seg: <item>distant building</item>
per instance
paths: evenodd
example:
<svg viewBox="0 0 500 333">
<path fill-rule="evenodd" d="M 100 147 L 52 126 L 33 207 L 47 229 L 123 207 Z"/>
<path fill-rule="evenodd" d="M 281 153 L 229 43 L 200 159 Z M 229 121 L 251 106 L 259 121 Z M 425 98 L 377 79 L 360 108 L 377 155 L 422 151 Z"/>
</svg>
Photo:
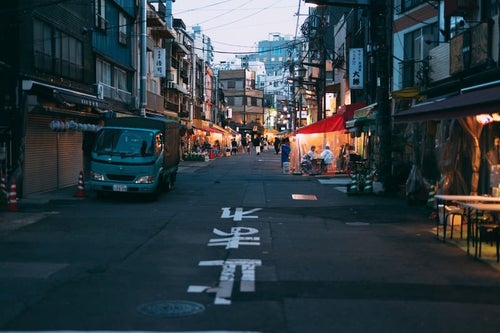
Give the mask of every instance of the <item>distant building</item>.
<svg viewBox="0 0 500 333">
<path fill-rule="evenodd" d="M 236 70 L 219 70 L 218 75 L 219 84 L 222 88 L 224 93 L 227 110 L 231 110 L 227 116 L 229 126 L 235 130 L 239 129 L 240 131 L 248 128 L 251 129 L 253 125 L 262 126 L 264 114 L 263 99 L 263 90 L 255 89 L 255 72 L 245 69 L 238 69 Z"/>
</svg>

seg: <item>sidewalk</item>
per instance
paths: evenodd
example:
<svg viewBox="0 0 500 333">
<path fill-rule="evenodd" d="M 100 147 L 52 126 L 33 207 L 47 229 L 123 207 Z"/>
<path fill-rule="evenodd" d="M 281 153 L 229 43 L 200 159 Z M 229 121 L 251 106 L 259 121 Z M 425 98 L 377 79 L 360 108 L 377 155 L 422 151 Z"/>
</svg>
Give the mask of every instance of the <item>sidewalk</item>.
<svg viewBox="0 0 500 333">
<path fill-rule="evenodd" d="M 481 246 L 481 258 L 475 258 L 476 248 L 470 240 L 469 245 L 469 256 L 479 261 L 489 265 L 500 272 L 500 264 L 496 260 L 496 248 L 495 243 L 483 242 Z M 451 231 L 451 227 L 448 225 L 446 235 L 445 241 L 442 245 L 450 244 L 460 248 L 466 255 L 467 251 L 467 227 L 463 228 L 465 229 L 462 238 L 460 238 L 460 230 L 458 225 L 454 227 L 453 238 L 454 239 L 450 239 Z M 443 242 L 442 238 L 443 234 L 443 230 L 440 226 L 439 233 L 439 242 Z M 436 235 L 436 226 L 432 227 L 432 232 Z"/>
</svg>

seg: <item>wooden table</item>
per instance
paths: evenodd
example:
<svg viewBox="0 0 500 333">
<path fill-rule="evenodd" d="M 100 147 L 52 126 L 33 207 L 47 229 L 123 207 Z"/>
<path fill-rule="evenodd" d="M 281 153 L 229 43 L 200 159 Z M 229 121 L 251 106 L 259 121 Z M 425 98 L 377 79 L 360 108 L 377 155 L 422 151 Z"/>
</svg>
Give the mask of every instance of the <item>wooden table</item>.
<svg viewBox="0 0 500 333">
<path fill-rule="evenodd" d="M 470 237 L 469 236 L 471 231 L 472 231 L 470 215 L 471 210 L 476 210 L 476 216 L 480 212 L 500 213 L 500 203 L 491 203 L 494 202 L 500 202 L 500 201 L 495 201 L 493 200 L 488 203 L 474 203 L 470 202 L 466 203 L 462 203 L 462 206 L 468 210 L 468 217 L 469 219 L 468 224 L 467 247 L 467 253 L 469 253 L 469 241 Z M 480 227 L 480 224 L 476 222 L 475 225 L 474 238 L 473 240 L 475 248 L 475 256 L 477 259 L 478 253 L 478 232 Z M 496 224 L 487 224 L 486 227 L 490 227 L 494 229 L 500 228 L 500 225 Z M 500 199 L 499 197 L 494 199 Z"/>
<path fill-rule="evenodd" d="M 439 194 L 435 196 L 438 209 L 438 218 L 436 224 L 436 236 L 439 240 L 439 221 L 440 223 L 439 214 L 439 207 L 440 201 L 443 206 L 442 220 L 443 222 L 443 242 L 445 242 L 446 236 L 446 228 L 447 224 L 446 217 L 446 212 L 445 208 L 447 203 L 456 203 L 462 206 L 467 203 L 475 203 L 473 202 L 482 203 L 496 203 L 500 204 L 500 197 L 495 197 L 475 195 L 451 195 Z M 467 254 L 469 254 L 469 236 L 471 231 L 469 227 L 470 223 L 467 223 L 467 228 L 468 232 L 467 237 Z"/>
</svg>

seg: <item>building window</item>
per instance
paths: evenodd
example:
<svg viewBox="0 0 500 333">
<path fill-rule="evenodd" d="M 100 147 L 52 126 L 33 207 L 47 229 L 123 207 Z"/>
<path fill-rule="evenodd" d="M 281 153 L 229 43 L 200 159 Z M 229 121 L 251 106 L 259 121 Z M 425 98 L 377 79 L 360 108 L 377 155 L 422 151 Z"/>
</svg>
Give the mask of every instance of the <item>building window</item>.
<svg viewBox="0 0 500 333">
<path fill-rule="evenodd" d="M 126 71 L 123 70 L 118 68 L 115 68 L 114 71 L 114 79 L 115 87 L 119 89 L 120 90 L 128 91 L 127 86 L 127 75 Z"/>
<path fill-rule="evenodd" d="M 236 85 L 235 80 L 228 80 L 227 83 L 227 88 L 230 89 L 235 89 Z"/>
<path fill-rule="evenodd" d="M 128 24 L 126 16 L 121 12 L 119 14 L 119 20 L 118 39 L 119 43 L 125 45 L 127 44 L 127 30 Z"/>
<path fill-rule="evenodd" d="M 425 0 L 400 0 L 401 2 L 401 12 L 405 12 L 425 2 L 428 2 Z"/>
<path fill-rule="evenodd" d="M 100 59 L 97 59 L 96 64 L 96 81 L 111 86 L 112 82 L 111 81 L 111 67 L 110 63 L 108 63 Z"/>
<path fill-rule="evenodd" d="M 437 24 L 431 24 L 419 29 L 417 29 L 404 35 L 404 61 L 400 63 L 400 83 L 403 88 L 414 86 L 424 79 L 422 70 L 425 66 L 425 62 L 429 54 L 429 50 L 431 49 L 438 39 L 438 33 Z"/>
<path fill-rule="evenodd" d="M 100 30 L 106 30 L 107 28 L 108 23 L 106 19 L 106 1 L 104 0 L 95 0 L 95 27 Z"/>
<path fill-rule="evenodd" d="M 44 71 L 51 72 L 52 70 L 53 51 L 52 48 L 52 31 L 51 27 L 44 23 L 40 21 L 34 20 L 34 59 L 36 68 Z"/>
<path fill-rule="evenodd" d="M 80 81 L 83 77 L 83 50 L 82 43 L 78 40 L 60 31 L 41 21 L 34 20 L 34 66 L 40 70 Z"/>
</svg>

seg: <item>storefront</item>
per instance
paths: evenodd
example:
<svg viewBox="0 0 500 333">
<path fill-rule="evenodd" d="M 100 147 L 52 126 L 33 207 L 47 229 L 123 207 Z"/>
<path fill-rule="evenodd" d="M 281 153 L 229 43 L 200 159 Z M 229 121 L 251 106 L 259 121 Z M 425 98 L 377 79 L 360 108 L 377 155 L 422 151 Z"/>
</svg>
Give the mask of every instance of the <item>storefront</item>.
<svg viewBox="0 0 500 333">
<path fill-rule="evenodd" d="M 352 119 L 346 121 L 346 129 L 349 133 L 354 150 L 360 155 L 362 159 L 370 161 L 372 159 L 373 145 L 372 138 L 373 138 L 372 134 L 375 133 L 375 109 L 378 103 L 374 103 L 356 110 L 354 110 Z"/>
<path fill-rule="evenodd" d="M 338 150 L 348 141 L 348 136 L 345 132 L 344 117 L 340 115 L 334 115 L 307 126 L 297 129 L 294 135 L 291 139 L 290 167 L 292 172 L 296 172 L 300 171 L 300 165 L 302 156 L 307 153 L 312 145 L 314 145 L 318 154 L 328 145 L 334 154 L 335 159 L 332 165 L 336 165 L 336 160 L 338 157 Z"/>
<path fill-rule="evenodd" d="M 31 194 L 59 189 L 77 184 L 80 172 L 89 169 L 85 164 L 87 159 L 85 155 L 90 153 L 93 135 L 101 124 L 102 115 L 107 112 L 107 104 L 93 96 L 26 79 L 23 83 L 23 91 L 26 99 L 24 111 L 25 110 L 24 147 L 20 147 L 23 164 L 21 167 L 23 171 L 21 180 L 22 186 L 17 190 L 25 197 Z"/>
<path fill-rule="evenodd" d="M 492 176 L 500 163 L 500 157 L 497 151 L 500 140 L 500 84 L 497 82 L 463 89 L 458 93 L 437 98 L 415 105 L 407 110 L 394 113 L 394 122 L 399 123 L 407 123 L 417 132 L 419 124 L 426 123 L 419 140 L 415 140 L 414 148 L 418 157 L 414 162 L 422 169 L 425 177 L 425 169 L 429 167 L 429 150 L 433 150 L 435 165 L 438 170 L 440 189 L 441 193 L 466 194 L 476 193 L 481 194 L 491 194 L 491 188 L 498 185 Z"/>
<path fill-rule="evenodd" d="M 212 148 L 217 150 L 217 154 L 223 154 L 226 148 L 227 147 L 231 147 L 231 141 L 234 136 L 233 134 L 221 127 L 217 125 L 207 121 L 195 119 L 191 125 L 192 131 L 192 135 L 190 135 L 188 144 L 190 148 L 189 148 L 188 152 L 191 152 L 205 145 L 209 144 Z"/>
</svg>

